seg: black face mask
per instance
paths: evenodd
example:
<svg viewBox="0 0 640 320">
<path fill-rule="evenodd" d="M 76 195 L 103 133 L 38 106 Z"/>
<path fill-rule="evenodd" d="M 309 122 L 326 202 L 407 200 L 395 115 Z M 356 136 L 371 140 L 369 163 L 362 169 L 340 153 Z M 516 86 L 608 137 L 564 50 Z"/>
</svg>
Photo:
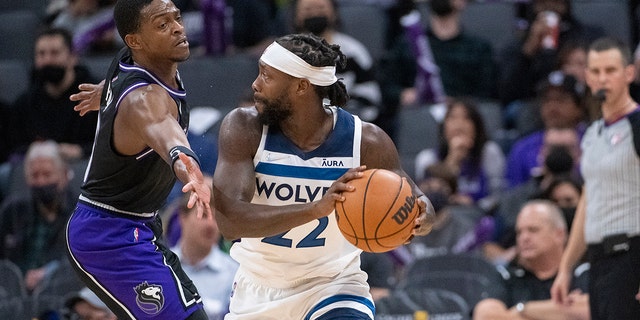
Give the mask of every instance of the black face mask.
<svg viewBox="0 0 640 320">
<path fill-rule="evenodd" d="M 429 2 L 431 10 L 435 15 L 440 16 L 446 16 L 451 14 L 454 10 L 453 6 L 451 4 L 451 0 L 431 0 Z"/>
<path fill-rule="evenodd" d="M 57 188 L 57 184 L 50 184 L 48 185 L 35 187 L 31 187 L 31 191 L 33 199 L 38 203 L 48 206 L 52 204 L 59 199 L 59 193 Z"/>
<path fill-rule="evenodd" d="M 312 17 L 308 18 L 303 21 L 303 28 L 317 36 L 319 36 L 328 28 L 329 24 L 328 17 L 324 16 L 315 16 L 317 17 Z"/>
<path fill-rule="evenodd" d="M 563 215 L 567 223 L 567 227 L 570 229 L 575 215 L 576 207 L 568 207 L 564 208 L 561 208 Z"/>
<path fill-rule="evenodd" d="M 56 85 L 60 83 L 63 79 L 66 73 L 66 67 L 53 65 L 47 65 L 34 71 L 36 79 L 42 82 L 50 83 Z"/>
</svg>

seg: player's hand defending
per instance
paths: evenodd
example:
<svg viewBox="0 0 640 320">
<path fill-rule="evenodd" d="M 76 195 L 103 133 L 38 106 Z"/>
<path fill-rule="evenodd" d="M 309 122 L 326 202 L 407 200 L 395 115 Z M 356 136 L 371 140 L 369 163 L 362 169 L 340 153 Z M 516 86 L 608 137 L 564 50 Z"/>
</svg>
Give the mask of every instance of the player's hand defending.
<svg viewBox="0 0 640 320">
<path fill-rule="evenodd" d="M 74 110 L 79 112 L 80 116 L 83 116 L 87 113 L 91 111 L 98 111 L 100 108 L 100 100 L 105 80 L 103 80 L 98 84 L 94 84 L 84 83 L 79 85 L 78 88 L 80 92 L 71 95 L 70 98 L 71 101 L 76 101 L 79 103 L 74 106 Z"/>
<path fill-rule="evenodd" d="M 180 152 L 179 157 L 183 164 L 185 165 L 189 182 L 184 185 L 182 189 L 183 192 L 192 192 L 186 207 L 191 208 L 195 205 L 197 206 L 196 210 L 198 218 L 203 218 L 212 219 L 213 216 L 210 205 L 211 197 L 211 186 L 207 184 L 199 168 L 195 166 L 189 156 Z"/>
<path fill-rule="evenodd" d="M 345 199 L 341 192 L 352 192 L 355 188 L 352 186 L 347 184 L 348 181 L 362 177 L 362 172 L 366 170 L 366 166 L 360 166 L 355 168 L 350 169 L 335 181 L 334 181 L 321 200 L 313 202 L 311 203 L 315 206 L 314 215 L 317 219 L 329 215 L 335 208 L 336 202 L 343 202 Z"/>
</svg>

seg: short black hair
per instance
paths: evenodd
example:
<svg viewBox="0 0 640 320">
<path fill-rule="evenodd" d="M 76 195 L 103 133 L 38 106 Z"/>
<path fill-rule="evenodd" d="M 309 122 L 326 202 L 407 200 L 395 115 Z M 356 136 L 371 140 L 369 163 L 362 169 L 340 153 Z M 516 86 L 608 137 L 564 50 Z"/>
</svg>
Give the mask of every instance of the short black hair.
<svg viewBox="0 0 640 320">
<path fill-rule="evenodd" d="M 603 37 L 595 40 L 589 47 L 589 51 L 601 52 L 612 49 L 617 49 L 621 54 L 623 59 L 623 63 L 625 66 L 629 65 L 633 63 L 630 47 L 624 42 L 616 38 L 610 37 Z"/>
<path fill-rule="evenodd" d="M 74 49 L 73 44 L 73 39 L 72 35 L 69 30 L 62 28 L 57 28 L 47 28 L 39 32 L 36 38 L 36 42 L 43 37 L 58 36 L 62 37 L 64 45 L 71 51 L 75 50 Z"/>
<path fill-rule="evenodd" d="M 154 0 L 118 0 L 115 5 L 114 10 L 114 18 L 119 35 L 124 40 L 126 35 L 137 32 L 139 30 L 141 23 L 141 11 Z"/>
</svg>

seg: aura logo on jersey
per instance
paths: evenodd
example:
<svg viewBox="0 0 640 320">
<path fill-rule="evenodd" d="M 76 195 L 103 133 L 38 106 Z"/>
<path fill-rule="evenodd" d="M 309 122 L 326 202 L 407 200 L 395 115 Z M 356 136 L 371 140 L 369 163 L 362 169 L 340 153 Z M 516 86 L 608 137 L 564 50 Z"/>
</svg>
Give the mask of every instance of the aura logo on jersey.
<svg viewBox="0 0 640 320">
<path fill-rule="evenodd" d="M 416 198 L 413 194 L 412 196 L 408 196 L 405 198 L 405 202 L 403 206 L 399 208 L 397 212 L 392 216 L 393 220 L 401 226 L 404 222 L 409 216 L 409 215 L 413 210 L 416 203 Z"/>
<path fill-rule="evenodd" d="M 320 164 L 324 167 L 336 167 L 340 168 L 344 167 L 344 165 L 343 161 L 337 160 L 329 160 L 323 159 L 322 163 Z"/>
<path fill-rule="evenodd" d="M 164 305 L 164 297 L 162 291 L 162 286 L 153 284 L 150 284 L 146 281 L 133 288 L 136 293 L 136 303 L 140 309 L 146 313 L 151 315 L 158 314 L 162 309 Z"/>
<path fill-rule="evenodd" d="M 302 185 L 280 184 L 272 182 L 270 183 L 256 179 L 257 190 L 259 195 L 265 194 L 266 198 L 276 197 L 279 201 L 287 201 L 292 200 L 296 202 L 305 203 L 314 201 L 322 197 L 327 191 L 329 187 Z"/>
</svg>

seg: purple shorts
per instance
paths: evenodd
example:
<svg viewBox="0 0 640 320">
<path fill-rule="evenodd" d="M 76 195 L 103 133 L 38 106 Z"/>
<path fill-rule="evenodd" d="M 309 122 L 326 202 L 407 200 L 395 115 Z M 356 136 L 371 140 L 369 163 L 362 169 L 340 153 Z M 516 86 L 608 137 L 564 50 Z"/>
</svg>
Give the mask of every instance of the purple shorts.
<svg viewBox="0 0 640 320">
<path fill-rule="evenodd" d="M 88 287 L 98 295 L 116 315 L 120 319 L 206 319 L 200 295 L 192 282 L 184 272 L 176 255 L 161 241 L 162 227 L 159 217 L 149 218 L 130 218 L 80 201 L 70 219 L 67 228 L 67 240 L 71 263 Z"/>
</svg>

